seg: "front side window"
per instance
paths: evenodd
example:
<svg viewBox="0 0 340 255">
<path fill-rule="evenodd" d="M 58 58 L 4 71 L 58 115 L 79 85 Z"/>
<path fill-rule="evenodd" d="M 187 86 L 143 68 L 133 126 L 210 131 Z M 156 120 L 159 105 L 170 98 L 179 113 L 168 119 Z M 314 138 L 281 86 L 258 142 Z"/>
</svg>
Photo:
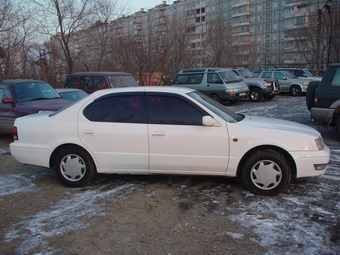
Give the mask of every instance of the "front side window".
<svg viewBox="0 0 340 255">
<path fill-rule="evenodd" d="M 98 122 L 107 122 L 130 123 L 145 123 L 143 101 L 143 97 L 140 95 L 127 95 L 125 96 L 117 96 L 105 97 L 101 99 L 95 101 L 90 104 L 84 109 L 83 113 L 85 117 L 91 121 Z"/>
<path fill-rule="evenodd" d="M 218 84 L 222 84 L 223 82 L 219 76 L 217 75 L 219 74 L 213 73 L 208 73 L 207 76 L 207 82 L 210 83 Z"/>
<path fill-rule="evenodd" d="M 138 84 L 132 75 L 111 75 L 113 76 L 108 76 L 108 79 L 111 84 L 112 89 L 113 88 L 122 87 L 131 87 L 138 86 Z"/>
<path fill-rule="evenodd" d="M 155 95 L 156 96 L 148 96 L 148 102 L 150 111 L 149 114 L 149 124 L 159 124 L 182 125 L 202 125 L 202 119 L 204 115 L 202 112 L 187 102 L 181 99 L 176 97 Z"/>
<path fill-rule="evenodd" d="M 285 76 L 280 72 L 274 72 L 274 78 L 278 80 L 283 80 Z"/>
</svg>

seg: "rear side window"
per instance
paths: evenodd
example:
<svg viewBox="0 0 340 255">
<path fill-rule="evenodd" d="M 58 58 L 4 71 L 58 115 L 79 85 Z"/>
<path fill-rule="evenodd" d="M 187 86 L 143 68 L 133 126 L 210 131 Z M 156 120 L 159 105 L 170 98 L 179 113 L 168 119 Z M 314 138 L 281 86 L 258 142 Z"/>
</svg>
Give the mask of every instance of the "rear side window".
<svg viewBox="0 0 340 255">
<path fill-rule="evenodd" d="M 271 78 L 272 72 L 263 72 L 261 75 L 262 78 Z"/>
<path fill-rule="evenodd" d="M 77 86 L 77 84 L 78 76 L 68 76 L 66 79 L 64 86 L 64 88 L 76 88 Z"/>
<path fill-rule="evenodd" d="M 338 68 L 337 71 L 336 71 L 331 83 L 331 86 L 340 86 L 340 68 Z"/>
<path fill-rule="evenodd" d="M 133 123 L 145 123 L 145 119 L 143 113 L 143 97 L 138 95 L 139 96 L 134 96 L 118 96 L 110 97 L 99 100 L 93 102 L 84 109 L 83 113 L 85 117 L 91 121 L 98 122 Z"/>
<path fill-rule="evenodd" d="M 178 75 L 173 83 L 174 84 L 201 84 L 204 74 L 202 73 L 200 74 L 182 74 Z"/>
</svg>

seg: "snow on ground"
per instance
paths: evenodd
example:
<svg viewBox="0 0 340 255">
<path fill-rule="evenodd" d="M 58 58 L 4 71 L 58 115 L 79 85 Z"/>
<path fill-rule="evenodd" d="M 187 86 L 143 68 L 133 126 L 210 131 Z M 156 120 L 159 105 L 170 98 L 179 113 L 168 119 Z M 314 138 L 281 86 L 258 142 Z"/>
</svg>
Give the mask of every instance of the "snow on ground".
<svg viewBox="0 0 340 255">
<path fill-rule="evenodd" d="M 290 191 L 275 197 L 268 197 L 256 196 L 244 190 L 244 197 L 237 200 L 231 205 L 223 201 L 218 201 L 211 195 L 211 201 L 217 205 L 214 213 L 224 216 L 257 234 L 258 238 L 252 241 L 260 244 L 268 250 L 267 254 L 340 254 L 339 239 L 337 239 L 337 246 L 331 241 L 340 236 L 339 229 L 335 226 L 340 226 L 339 212 L 340 206 L 339 182 L 340 178 L 339 168 L 340 158 L 340 151 L 338 146 L 330 146 L 332 152 L 331 160 L 325 175 L 317 177 L 305 178 L 301 181 L 297 180 L 292 181 Z M 23 241 L 17 248 L 14 254 L 24 254 L 38 246 L 48 247 L 48 243 L 44 241 L 44 237 L 57 236 L 69 231 L 90 227 L 79 218 L 83 217 L 92 217 L 98 215 L 103 215 L 105 204 L 142 189 L 144 184 L 117 183 L 113 188 L 111 183 L 100 187 L 86 189 L 74 194 L 70 193 L 68 197 L 61 200 L 52 208 L 23 219 L 9 232 L 3 238 L 6 242 L 10 242 L 19 237 Z M 294 102 L 282 103 L 289 98 L 284 97 L 270 105 L 258 104 L 231 106 L 230 108 L 242 111 L 252 115 L 275 117 L 279 116 L 285 119 L 293 118 L 300 119 L 306 112 L 298 112 L 301 110 L 305 111 L 303 104 Z M 41 178 L 41 175 L 9 174 L 11 175 L 0 175 L 0 199 L 4 199 L 6 195 L 18 192 L 39 192 L 38 188 L 33 184 L 33 180 Z M 236 239 L 243 238 L 243 234 L 230 232 L 226 228 L 225 235 L 231 236 Z M 285 107 L 292 107 L 298 110 L 295 115 Z M 231 214 L 226 213 L 232 205 L 233 212 L 237 211 L 239 213 Z M 8 153 L 7 149 L 0 149 L 0 154 Z M 55 254 L 59 252 L 55 250 L 43 254 Z M 277 104 L 281 102 L 283 107 L 279 110 Z M 52 175 L 53 171 L 45 173 Z M 252 199 L 243 199 L 250 196 Z M 281 111 L 281 115 L 277 113 Z"/>
</svg>

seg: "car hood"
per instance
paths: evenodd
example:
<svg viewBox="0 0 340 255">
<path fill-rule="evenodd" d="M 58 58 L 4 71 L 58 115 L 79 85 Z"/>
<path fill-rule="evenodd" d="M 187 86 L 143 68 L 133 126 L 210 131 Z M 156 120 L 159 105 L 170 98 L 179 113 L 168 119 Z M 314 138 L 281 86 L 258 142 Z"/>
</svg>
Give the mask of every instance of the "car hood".
<svg viewBox="0 0 340 255">
<path fill-rule="evenodd" d="M 316 138 L 320 136 L 319 132 L 313 128 L 310 127 L 306 125 L 290 121 L 278 119 L 268 118 L 264 117 L 252 116 L 245 115 L 245 118 L 241 121 L 238 124 L 242 126 L 246 126 L 255 128 L 266 129 L 270 129 L 275 130 L 279 132 L 281 131 L 298 133 L 306 135 L 307 134 L 316 137 Z"/>
<path fill-rule="evenodd" d="M 56 111 L 72 103 L 71 101 L 66 100 L 58 98 L 54 99 L 38 100 L 37 100 L 19 103 L 16 104 L 17 107 L 28 109 L 26 110 L 31 113 L 36 113 L 40 111 Z"/>
</svg>

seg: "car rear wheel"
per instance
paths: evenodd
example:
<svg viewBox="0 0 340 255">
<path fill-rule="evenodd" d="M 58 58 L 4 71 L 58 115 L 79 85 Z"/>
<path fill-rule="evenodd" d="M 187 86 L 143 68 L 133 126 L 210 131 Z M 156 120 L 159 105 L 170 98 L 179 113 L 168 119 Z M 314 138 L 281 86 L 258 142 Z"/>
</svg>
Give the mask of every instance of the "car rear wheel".
<svg viewBox="0 0 340 255">
<path fill-rule="evenodd" d="M 340 138 L 340 117 L 338 117 L 335 123 L 335 128 L 339 138 Z"/>
<path fill-rule="evenodd" d="M 295 85 L 291 87 L 290 90 L 290 95 L 293 96 L 300 96 L 301 94 L 301 88 L 299 86 Z"/>
<path fill-rule="evenodd" d="M 96 173 L 96 169 L 93 161 L 91 157 L 87 152 L 80 148 L 76 146 L 68 146 L 59 151 L 56 156 L 54 162 L 54 170 L 57 177 L 65 186 L 72 187 L 82 187 L 86 185 L 91 182 L 94 177 Z"/>
<path fill-rule="evenodd" d="M 311 109 L 314 105 L 315 96 L 315 92 L 320 83 L 320 81 L 313 81 L 309 83 L 306 94 L 306 104 L 309 111 L 311 110 Z"/>
<path fill-rule="evenodd" d="M 263 94 L 261 90 L 257 88 L 251 88 L 250 91 L 249 96 L 249 100 L 253 102 L 258 102 L 262 100 L 263 96 Z"/>
<path fill-rule="evenodd" d="M 218 102 L 220 102 L 220 98 L 215 94 L 211 94 L 210 97 L 214 100 Z"/>
<path fill-rule="evenodd" d="M 286 159 L 279 153 L 275 151 L 269 150 L 261 150 L 250 156 L 246 161 L 243 167 L 242 175 L 242 179 L 244 184 L 247 189 L 255 194 L 271 196 L 275 196 L 285 190 L 289 183 L 291 178 L 291 170 L 289 165 Z"/>
</svg>

